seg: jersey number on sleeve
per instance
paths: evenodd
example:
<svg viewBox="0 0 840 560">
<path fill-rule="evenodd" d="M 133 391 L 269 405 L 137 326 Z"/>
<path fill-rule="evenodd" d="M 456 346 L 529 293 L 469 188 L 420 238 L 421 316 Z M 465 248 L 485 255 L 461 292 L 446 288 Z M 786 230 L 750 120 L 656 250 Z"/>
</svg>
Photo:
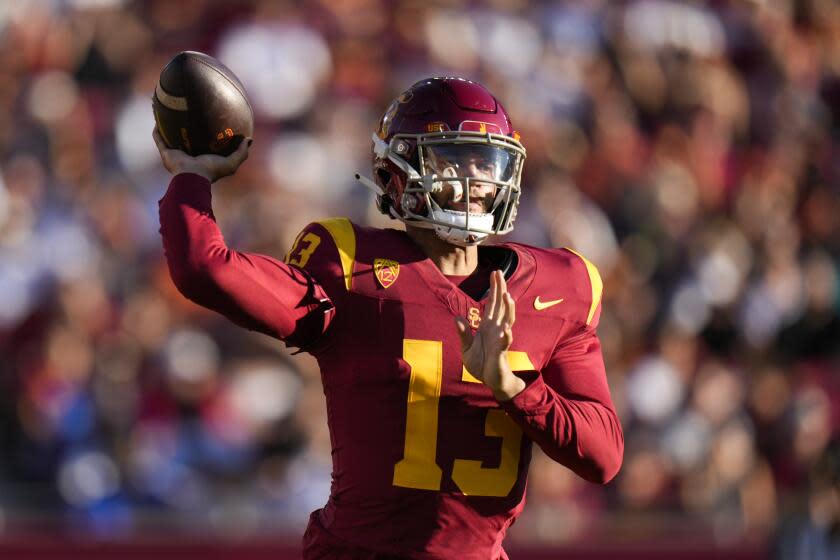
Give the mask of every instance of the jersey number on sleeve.
<svg viewBox="0 0 840 560">
<path fill-rule="evenodd" d="M 406 434 L 403 459 L 395 465 L 393 481 L 394 486 L 431 490 L 440 490 L 443 472 L 436 462 L 438 423 L 438 410 L 443 373 L 443 350 L 441 341 L 413 340 L 404 340 L 403 357 L 411 368 L 407 403 Z M 488 409 L 485 424 L 485 435 L 502 439 L 500 465 L 495 468 L 483 468 L 480 461 L 456 459 L 453 466 L 452 479 L 464 495 L 504 497 L 509 494 L 517 479 L 522 431 L 501 409 Z M 508 352 L 512 364 L 530 361 L 520 352 Z M 475 378 L 464 372 L 464 380 L 469 381 Z"/>
<path fill-rule="evenodd" d="M 287 257 L 286 263 L 295 265 L 301 268 L 305 267 L 310 258 L 321 242 L 321 238 L 313 233 L 309 232 L 296 240 L 293 246 Z"/>
</svg>

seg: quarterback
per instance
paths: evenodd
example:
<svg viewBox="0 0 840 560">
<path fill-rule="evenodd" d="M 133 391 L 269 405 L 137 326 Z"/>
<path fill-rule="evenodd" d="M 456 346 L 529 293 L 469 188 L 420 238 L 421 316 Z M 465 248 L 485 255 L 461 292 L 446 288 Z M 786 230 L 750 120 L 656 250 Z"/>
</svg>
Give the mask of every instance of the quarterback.
<svg viewBox="0 0 840 560">
<path fill-rule="evenodd" d="M 312 513 L 303 542 L 305 559 L 507 559 L 501 541 L 524 506 L 527 472 L 533 444 L 586 480 L 602 484 L 615 477 L 623 458 L 623 433 L 610 396 L 597 331 L 603 282 L 594 266 L 572 250 L 538 248 L 512 243 L 481 245 L 489 236 L 511 232 L 516 217 L 525 151 L 503 106 L 480 84 L 460 78 L 433 78 L 420 81 L 391 103 L 373 136 L 373 178 L 356 177 L 376 192 L 378 209 L 405 224 L 405 230 L 365 228 L 344 218 L 329 218 L 306 226 L 283 260 L 228 249 L 211 209 L 211 183 L 234 172 L 248 156 L 249 140 L 230 156 L 192 156 L 167 148 L 155 131 L 163 163 L 174 176 L 160 204 L 161 234 L 171 277 L 185 297 L 222 314 L 243 327 L 266 333 L 313 355 L 319 362 L 327 405 L 333 464 L 331 494 L 325 506 Z"/>
</svg>

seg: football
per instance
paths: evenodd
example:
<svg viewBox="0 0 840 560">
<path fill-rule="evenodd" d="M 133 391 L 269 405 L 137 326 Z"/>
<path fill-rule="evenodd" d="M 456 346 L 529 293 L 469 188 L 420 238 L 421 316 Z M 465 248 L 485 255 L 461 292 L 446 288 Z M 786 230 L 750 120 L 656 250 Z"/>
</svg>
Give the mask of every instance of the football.
<svg viewBox="0 0 840 560">
<path fill-rule="evenodd" d="M 162 70 L 153 97 L 154 116 L 161 135 L 169 147 L 179 149 L 193 156 L 204 154 L 230 155 L 243 139 L 253 134 L 253 111 L 244 88 L 233 72 L 215 58 L 200 52 L 185 51 L 176 55 Z"/>
</svg>

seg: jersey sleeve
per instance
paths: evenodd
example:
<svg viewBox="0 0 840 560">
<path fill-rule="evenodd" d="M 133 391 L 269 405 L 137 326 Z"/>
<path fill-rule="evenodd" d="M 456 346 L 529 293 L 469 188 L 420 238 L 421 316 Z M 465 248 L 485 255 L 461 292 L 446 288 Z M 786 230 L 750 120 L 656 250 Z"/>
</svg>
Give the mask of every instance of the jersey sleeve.
<svg viewBox="0 0 840 560">
<path fill-rule="evenodd" d="M 308 224 L 298 235 L 289 252 L 285 257 L 284 262 L 294 268 L 303 271 L 317 282 L 336 306 L 340 307 L 351 290 L 356 252 L 356 238 L 354 226 L 347 218 L 331 218 Z"/>
<path fill-rule="evenodd" d="M 281 339 L 288 345 L 304 348 L 310 345 L 326 331 L 334 314 L 334 306 L 322 285 L 306 271 L 265 255 L 240 252 L 228 248 L 212 212 L 210 183 L 205 178 L 192 174 L 180 174 L 173 178 L 165 195 L 159 202 L 160 227 L 166 259 L 173 282 L 183 295 L 198 304 L 221 314 L 240 326 Z"/>
<path fill-rule="evenodd" d="M 624 443 L 623 432 L 610 395 L 600 343 L 595 330 L 600 316 L 601 279 L 595 266 L 578 255 L 580 274 L 575 275 L 577 282 L 586 282 L 589 287 L 584 293 L 592 293 L 591 298 L 581 304 L 573 334 L 558 342 L 548 361 L 539 372 L 527 372 L 522 376 L 526 383 L 526 388 L 512 399 L 500 404 L 522 429 L 552 459 L 568 467 L 587 480 L 604 484 L 616 475 L 622 462 Z"/>
</svg>

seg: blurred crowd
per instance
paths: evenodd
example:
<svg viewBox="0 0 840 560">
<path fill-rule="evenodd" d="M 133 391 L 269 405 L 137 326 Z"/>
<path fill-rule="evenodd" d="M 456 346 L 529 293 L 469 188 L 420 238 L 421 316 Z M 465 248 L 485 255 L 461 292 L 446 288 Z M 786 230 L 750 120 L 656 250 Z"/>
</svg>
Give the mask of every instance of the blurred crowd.
<svg viewBox="0 0 840 560">
<path fill-rule="evenodd" d="M 398 227 L 375 211 L 370 194 L 353 180 L 354 171 L 370 172 L 370 134 L 392 97 L 428 75 L 460 75 L 482 81 L 505 103 L 528 151 L 519 216 L 511 239 L 536 245 L 573 247 L 597 264 L 606 283 L 600 333 L 612 391 L 625 428 L 626 452 L 622 473 L 605 489 L 587 484 L 538 453 L 533 461 L 526 511 L 511 532 L 513 539 L 580 543 L 606 532 L 619 541 L 658 536 L 711 539 L 719 543 L 778 538 L 779 546 L 797 547 L 840 526 L 840 462 L 831 460 L 840 421 L 840 4 L 832 0 L 583 1 L 473 0 L 230 0 L 35 0 L 0 3 L 0 528 L 43 520 L 110 536 L 150 527 L 245 534 L 260 531 L 299 533 L 310 511 L 323 505 L 329 490 L 330 450 L 318 369 L 306 355 L 291 356 L 281 343 L 241 329 L 183 299 L 169 280 L 158 232 L 157 203 L 169 182 L 152 141 L 151 95 L 161 68 L 179 50 L 201 50 L 222 59 L 243 81 L 258 116 L 251 158 L 236 175 L 214 186 L 215 214 L 231 248 L 282 256 L 299 230 L 311 220 L 342 214 L 360 223 Z"/>
</svg>

